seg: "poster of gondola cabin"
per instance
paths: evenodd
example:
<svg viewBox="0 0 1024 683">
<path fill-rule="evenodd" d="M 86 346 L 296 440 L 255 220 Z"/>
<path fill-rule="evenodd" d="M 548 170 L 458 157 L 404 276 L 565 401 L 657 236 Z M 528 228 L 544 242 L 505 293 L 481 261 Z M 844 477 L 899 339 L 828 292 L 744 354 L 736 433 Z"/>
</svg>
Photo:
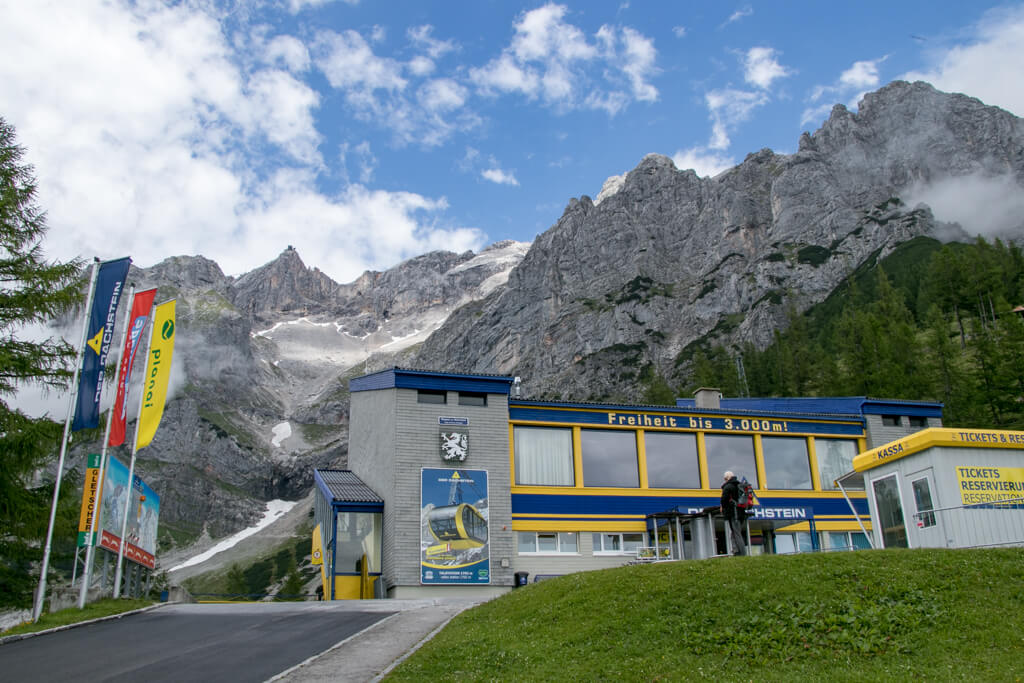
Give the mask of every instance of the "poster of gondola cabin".
<svg viewBox="0 0 1024 683">
<path fill-rule="evenodd" d="M 490 584 L 488 530 L 488 498 L 487 471 L 481 470 L 422 468 L 421 473 L 421 584 Z"/>
</svg>

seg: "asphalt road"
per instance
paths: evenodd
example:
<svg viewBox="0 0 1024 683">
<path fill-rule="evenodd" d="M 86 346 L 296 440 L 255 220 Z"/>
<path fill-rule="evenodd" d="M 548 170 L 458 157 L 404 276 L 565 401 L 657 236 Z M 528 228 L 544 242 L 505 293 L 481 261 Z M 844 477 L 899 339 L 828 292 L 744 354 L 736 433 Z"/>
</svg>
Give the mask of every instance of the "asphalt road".
<svg viewBox="0 0 1024 683">
<path fill-rule="evenodd" d="M 264 681 L 324 651 L 391 614 L 384 610 L 354 611 L 343 603 L 320 602 L 314 603 L 180 604 L 0 645 L 0 680 L 16 682 L 66 681 L 70 680 L 170 682 L 195 681 Z"/>
</svg>

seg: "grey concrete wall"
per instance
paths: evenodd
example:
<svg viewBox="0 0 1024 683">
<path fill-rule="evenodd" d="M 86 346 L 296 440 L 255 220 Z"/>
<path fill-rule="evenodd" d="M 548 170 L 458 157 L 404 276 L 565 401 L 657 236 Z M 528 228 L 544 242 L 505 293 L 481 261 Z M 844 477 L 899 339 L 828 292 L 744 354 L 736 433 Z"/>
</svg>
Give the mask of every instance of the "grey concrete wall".
<svg viewBox="0 0 1024 683">
<path fill-rule="evenodd" d="M 395 486 L 396 390 L 383 390 L 355 392 L 351 393 L 348 467 L 384 500 L 382 563 L 382 574 L 385 581 L 393 582 L 396 559 L 401 556 L 396 544 L 394 531 L 396 523 L 394 512 L 396 504 Z"/>
<path fill-rule="evenodd" d="M 884 426 L 881 415 L 865 415 L 866 425 L 866 438 L 868 450 L 881 446 L 909 435 L 926 428 L 937 427 L 942 427 L 942 421 L 938 418 L 925 418 L 926 425 L 922 427 L 911 427 L 907 416 L 901 416 L 901 424 L 897 426 Z"/>
<path fill-rule="evenodd" d="M 443 461 L 440 454 L 439 417 L 463 417 L 468 419 L 468 457 L 455 468 L 485 470 L 488 474 L 489 534 L 490 573 L 492 586 L 511 586 L 513 582 L 514 535 L 511 529 L 511 502 L 510 489 L 507 396 L 489 393 L 486 407 L 458 406 L 458 392 L 448 392 L 446 405 L 418 403 L 416 390 L 399 389 L 395 390 L 396 426 L 393 499 L 388 500 L 385 515 L 391 517 L 394 525 L 388 529 L 394 550 L 392 583 L 399 586 L 420 586 L 420 541 L 421 469 L 426 468 L 452 468 L 454 464 Z M 424 586 L 429 594 L 453 595 L 448 586 Z M 501 567 L 501 558 L 509 558 L 509 568 Z"/>
</svg>

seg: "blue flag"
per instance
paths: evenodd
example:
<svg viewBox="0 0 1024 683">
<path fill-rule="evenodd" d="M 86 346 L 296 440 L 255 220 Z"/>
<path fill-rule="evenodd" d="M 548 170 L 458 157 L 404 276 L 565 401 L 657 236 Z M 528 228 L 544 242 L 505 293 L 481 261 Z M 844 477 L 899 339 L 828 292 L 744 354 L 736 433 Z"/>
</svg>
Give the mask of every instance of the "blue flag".
<svg viewBox="0 0 1024 683">
<path fill-rule="evenodd" d="M 100 265 L 96 281 L 95 293 L 88 323 L 86 345 L 83 351 L 83 359 L 72 431 L 98 427 L 103 375 L 108 353 L 112 347 L 117 308 L 132 259 L 127 257 L 118 260 L 105 262 Z"/>
</svg>

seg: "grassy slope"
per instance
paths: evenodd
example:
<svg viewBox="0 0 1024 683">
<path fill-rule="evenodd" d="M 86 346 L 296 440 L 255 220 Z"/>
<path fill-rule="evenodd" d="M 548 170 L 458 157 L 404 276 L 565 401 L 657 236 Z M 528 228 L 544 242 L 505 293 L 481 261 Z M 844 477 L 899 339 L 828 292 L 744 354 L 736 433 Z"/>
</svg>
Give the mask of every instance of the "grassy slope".
<svg viewBox="0 0 1024 683">
<path fill-rule="evenodd" d="M 524 587 L 461 615 L 394 672 L 388 680 L 582 680 L 853 681 L 876 680 L 928 680 L 1019 681 L 1024 674 L 1024 548 L 973 550 L 894 550 L 740 558 L 645 565 L 573 574 Z"/>
</svg>

